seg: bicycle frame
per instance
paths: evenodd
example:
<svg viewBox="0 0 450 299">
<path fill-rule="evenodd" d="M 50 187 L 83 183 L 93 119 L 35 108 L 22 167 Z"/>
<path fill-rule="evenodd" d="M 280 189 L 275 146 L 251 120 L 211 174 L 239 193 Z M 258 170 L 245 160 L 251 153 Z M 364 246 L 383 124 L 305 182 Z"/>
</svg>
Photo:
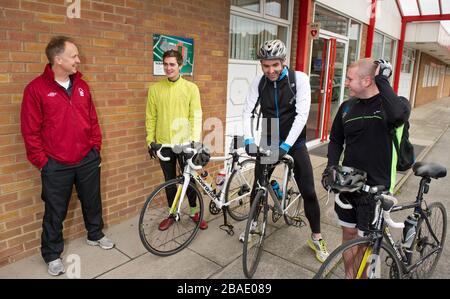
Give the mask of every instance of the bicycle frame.
<svg viewBox="0 0 450 299">
<path fill-rule="evenodd" d="M 402 272 L 401 274 L 402 278 L 410 274 L 424 262 L 429 257 L 441 249 L 440 245 L 426 255 L 411 265 L 411 261 L 396 242 L 391 234 L 389 226 L 384 222 L 383 213 L 379 213 L 375 221 L 375 229 L 369 233 L 368 238 L 373 242 L 373 246 L 368 246 L 364 253 L 364 256 L 358 270 L 357 278 L 361 278 L 367 266 L 367 262 L 370 255 L 378 256 L 380 250 L 383 237 L 388 241 L 388 245 L 392 248 L 398 260 L 401 262 L 400 265 Z M 429 232 L 437 243 L 440 243 L 431 226 L 428 217 L 422 208 L 422 204 L 424 201 L 423 195 L 428 189 L 429 178 L 423 178 L 420 183 L 419 191 L 415 201 L 400 205 L 394 205 L 390 211 L 391 212 L 395 212 L 405 210 L 414 209 L 414 213 L 420 214 L 417 227 L 425 220 Z M 370 268 L 369 278 L 374 278 L 376 265 Z M 373 258 L 369 265 L 372 266 L 376 262 Z M 412 245 L 416 242 L 417 235 L 415 235 Z M 377 205 L 377 209 L 379 209 L 380 202 L 378 200 Z"/>
<path fill-rule="evenodd" d="M 202 168 L 194 167 L 188 163 L 186 163 L 183 172 L 184 181 L 183 186 L 179 186 L 176 196 L 171 209 L 171 213 L 175 212 L 174 207 L 177 206 L 176 210 L 176 214 L 180 213 L 181 206 L 185 197 L 189 183 L 191 178 L 193 178 L 205 192 L 208 196 L 216 205 L 218 209 L 220 209 L 225 206 L 229 206 L 230 204 L 247 196 L 250 192 L 245 193 L 227 202 L 225 200 L 225 192 L 220 192 L 220 197 L 213 191 L 215 191 L 210 184 L 206 181 L 198 174 L 197 170 Z M 209 161 L 226 161 L 226 175 L 223 187 L 227 185 L 232 174 L 233 170 L 240 166 L 237 158 L 237 154 L 234 152 L 226 156 L 219 156 L 211 157 Z M 179 199 L 183 199 L 180 201 Z"/>
<path fill-rule="evenodd" d="M 274 203 L 274 208 L 276 212 L 282 215 L 286 214 L 288 209 L 298 200 L 301 196 L 300 192 L 295 198 L 291 200 L 288 206 L 284 204 L 287 199 L 287 185 L 290 178 L 294 178 L 293 166 L 293 158 L 289 155 L 285 155 L 284 161 L 280 162 L 284 165 L 283 175 L 283 179 L 280 188 L 283 194 L 282 198 L 280 201 L 270 186 L 269 179 L 268 175 L 271 168 L 276 166 L 278 162 L 275 164 L 264 164 L 263 168 L 262 181 L 258 181 L 257 189 L 264 190 L 264 193 L 268 191 Z M 294 186 L 298 189 L 297 183 L 294 179 L 293 182 Z"/>
</svg>

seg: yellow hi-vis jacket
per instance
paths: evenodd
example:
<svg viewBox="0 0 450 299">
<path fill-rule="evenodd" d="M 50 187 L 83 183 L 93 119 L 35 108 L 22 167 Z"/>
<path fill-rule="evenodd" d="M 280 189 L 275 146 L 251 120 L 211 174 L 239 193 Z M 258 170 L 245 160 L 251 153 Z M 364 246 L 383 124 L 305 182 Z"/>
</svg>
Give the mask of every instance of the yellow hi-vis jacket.
<svg viewBox="0 0 450 299">
<path fill-rule="evenodd" d="M 146 109 L 146 126 L 147 136 L 146 140 L 148 145 L 152 142 L 163 144 L 180 144 L 189 141 L 200 141 L 202 128 L 202 113 L 199 89 L 195 84 L 180 77 L 177 81 L 171 83 L 167 78 L 149 87 Z"/>
</svg>

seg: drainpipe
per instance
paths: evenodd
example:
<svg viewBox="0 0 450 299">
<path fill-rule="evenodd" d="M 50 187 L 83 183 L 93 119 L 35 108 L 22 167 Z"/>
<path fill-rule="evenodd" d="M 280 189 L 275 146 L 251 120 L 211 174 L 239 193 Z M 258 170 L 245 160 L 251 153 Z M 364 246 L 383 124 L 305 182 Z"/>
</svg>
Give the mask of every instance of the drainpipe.
<svg viewBox="0 0 450 299">
<path fill-rule="evenodd" d="M 298 32 L 297 39 L 296 64 L 295 70 L 300 71 L 307 73 L 306 66 L 307 66 L 306 61 L 308 50 L 309 44 L 310 46 L 309 39 L 310 10 L 312 5 L 312 0 L 301 0 L 299 4 L 299 18 L 297 32 Z"/>
</svg>

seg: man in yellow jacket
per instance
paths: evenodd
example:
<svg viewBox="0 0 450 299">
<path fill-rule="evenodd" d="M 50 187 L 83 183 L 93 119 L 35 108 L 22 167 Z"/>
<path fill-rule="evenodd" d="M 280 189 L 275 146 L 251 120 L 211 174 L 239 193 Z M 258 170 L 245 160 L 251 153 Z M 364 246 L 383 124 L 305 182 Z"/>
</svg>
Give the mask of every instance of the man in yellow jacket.
<svg viewBox="0 0 450 299">
<path fill-rule="evenodd" d="M 199 90 L 195 84 L 182 78 L 180 72 L 183 62 L 182 54 L 177 51 L 173 50 L 168 50 L 163 55 L 163 66 L 165 74 L 167 78 L 149 87 L 146 111 L 146 120 L 147 142 L 151 160 L 156 158 L 156 144 L 179 144 L 191 141 L 199 142 L 201 138 L 202 122 L 202 113 Z M 176 178 L 176 160 L 183 170 L 183 162 L 180 155 L 175 154 L 168 148 L 162 150 L 162 155 L 166 157 L 170 157 L 170 161 L 159 161 L 166 181 Z M 198 222 L 199 218 L 198 210 L 196 206 L 196 195 L 188 190 L 188 196 L 190 207 L 190 216 L 193 221 Z M 174 218 L 170 217 L 163 220 L 158 226 L 161 231 L 167 230 L 174 222 Z M 167 188 L 166 191 L 169 208 L 171 206 L 176 193 L 176 188 Z M 205 229 L 209 226 L 203 219 L 200 225 L 200 229 Z"/>
</svg>

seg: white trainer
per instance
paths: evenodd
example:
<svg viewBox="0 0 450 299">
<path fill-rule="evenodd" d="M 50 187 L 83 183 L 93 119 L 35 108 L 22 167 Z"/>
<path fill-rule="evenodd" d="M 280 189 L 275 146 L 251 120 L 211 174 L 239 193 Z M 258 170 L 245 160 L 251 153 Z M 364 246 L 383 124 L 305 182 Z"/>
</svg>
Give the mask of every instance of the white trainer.
<svg viewBox="0 0 450 299">
<path fill-rule="evenodd" d="M 115 243 L 111 240 L 104 236 L 104 237 L 96 241 L 92 241 L 88 239 L 87 240 L 87 244 L 91 246 L 100 246 L 101 248 L 106 250 L 111 249 L 115 246 Z"/>
</svg>

